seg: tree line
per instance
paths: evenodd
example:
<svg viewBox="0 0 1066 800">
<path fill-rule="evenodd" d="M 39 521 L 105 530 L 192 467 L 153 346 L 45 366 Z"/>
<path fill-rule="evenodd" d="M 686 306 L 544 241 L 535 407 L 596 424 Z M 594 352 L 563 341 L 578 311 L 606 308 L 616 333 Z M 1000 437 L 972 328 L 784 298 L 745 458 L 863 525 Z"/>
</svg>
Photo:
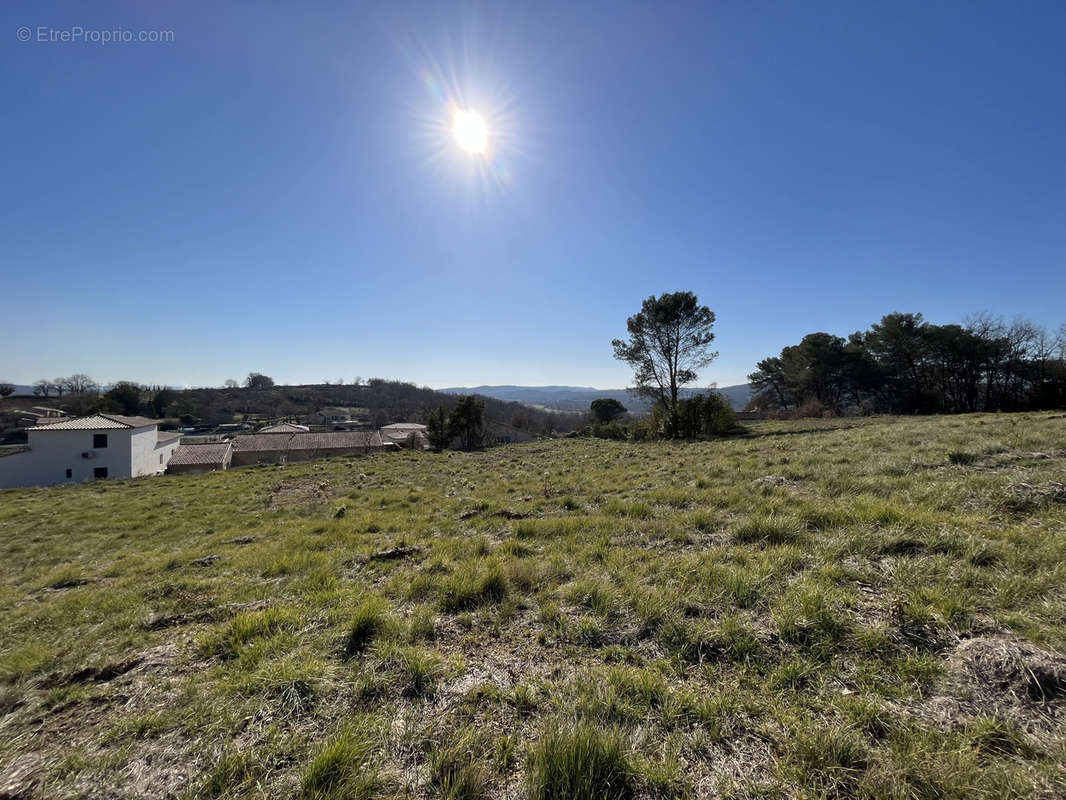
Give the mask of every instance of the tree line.
<svg viewBox="0 0 1066 800">
<path fill-rule="evenodd" d="M 323 408 L 338 407 L 357 409 L 366 414 L 368 424 L 377 427 L 399 421 L 427 423 L 430 413 L 442 407 L 450 417 L 460 398 L 406 382 L 374 378 L 309 385 L 277 385 L 271 376 L 252 371 L 242 382 L 227 380 L 223 388 L 174 389 L 163 386 L 148 386 L 132 381 L 118 381 L 102 392 L 98 382 L 83 374 L 75 382 L 64 379 L 45 381 L 50 387 L 60 386 L 61 394 L 49 387 L 47 396 L 39 391 L 38 397 L 48 396 L 50 404 L 73 414 L 110 413 L 146 416 L 159 419 L 166 426 L 211 426 L 254 418 L 285 418 L 304 419 Z M 582 427 L 586 422 L 586 415 L 579 413 L 562 413 L 526 406 L 519 403 L 479 397 L 483 424 L 502 423 L 540 436 Z M 17 428 L 18 415 L 13 413 L 0 420 L 0 433 Z M 463 441 L 473 443 L 484 436 L 471 429 Z"/>
<path fill-rule="evenodd" d="M 956 413 L 982 411 L 1008 411 L 1053 408 L 1066 405 L 1066 324 L 1053 334 L 1026 319 L 1007 322 L 986 314 L 973 315 L 960 324 L 937 325 L 925 321 L 921 313 L 895 313 L 886 315 L 866 331 L 858 331 L 845 338 L 824 332 L 810 333 L 797 344 L 783 348 L 780 355 L 763 359 L 748 377 L 753 389 L 752 407 L 802 416 L 830 413 Z"/>
</svg>

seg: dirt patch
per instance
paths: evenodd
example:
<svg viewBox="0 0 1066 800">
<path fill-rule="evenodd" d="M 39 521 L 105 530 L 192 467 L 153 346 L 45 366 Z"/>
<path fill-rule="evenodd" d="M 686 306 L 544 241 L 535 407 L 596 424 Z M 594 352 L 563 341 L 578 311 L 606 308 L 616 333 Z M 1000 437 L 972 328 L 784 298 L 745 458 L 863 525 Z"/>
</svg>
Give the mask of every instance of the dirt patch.
<svg viewBox="0 0 1066 800">
<path fill-rule="evenodd" d="M 43 775 L 43 760 L 39 755 L 32 753 L 26 753 L 16 758 L 0 770 L 0 800 L 26 800 L 32 796 Z"/>
<path fill-rule="evenodd" d="M 765 486 L 790 487 L 794 487 L 796 483 L 784 476 L 776 475 L 767 475 L 756 479 L 751 482 L 752 486 L 756 487 Z"/>
<path fill-rule="evenodd" d="M 1066 657 L 1042 649 L 1025 640 L 1006 636 L 983 636 L 962 640 L 947 658 L 947 673 L 942 683 L 941 692 L 926 703 L 933 715 L 948 723 L 975 716 L 989 716 L 1007 719 L 1027 731 L 1061 726 L 1061 712 L 1066 703 Z"/>
<path fill-rule="evenodd" d="M 475 510 L 469 510 L 458 515 L 458 519 L 462 521 L 468 520 L 476 517 L 483 516 L 487 518 L 501 518 L 511 520 L 519 520 L 528 518 L 531 514 L 516 511 L 511 509 L 503 509 L 491 513 L 482 515 L 482 512 Z"/>
<path fill-rule="evenodd" d="M 143 626 L 145 630 L 158 630 L 191 624 L 220 622 L 242 611 L 261 610 L 269 606 L 271 602 L 263 600 L 247 603 L 229 604 L 219 607 L 212 607 L 195 611 L 173 614 L 159 615 L 148 620 Z"/>
<path fill-rule="evenodd" d="M 375 552 L 368 556 L 368 560 L 394 560 L 421 553 L 423 548 L 416 546 L 398 546 L 389 549 Z"/>
<path fill-rule="evenodd" d="M 51 688 L 79 683 L 104 683 L 137 670 L 141 672 L 158 669 L 170 664 L 174 660 L 175 648 L 171 645 L 162 645 L 144 651 L 131 658 L 95 667 L 88 667 L 65 673 L 54 672 L 44 677 L 41 684 L 42 688 Z"/>
<path fill-rule="evenodd" d="M 67 578 L 55 582 L 49 585 L 46 589 L 51 590 L 60 590 L 82 586 L 97 582 L 97 579 L 79 578 Z"/>
<path fill-rule="evenodd" d="M 320 478 L 309 477 L 288 480 L 277 484 L 271 490 L 268 505 L 271 509 L 277 509 L 320 502 L 324 501 L 333 496 L 335 492 L 331 483 Z"/>
</svg>

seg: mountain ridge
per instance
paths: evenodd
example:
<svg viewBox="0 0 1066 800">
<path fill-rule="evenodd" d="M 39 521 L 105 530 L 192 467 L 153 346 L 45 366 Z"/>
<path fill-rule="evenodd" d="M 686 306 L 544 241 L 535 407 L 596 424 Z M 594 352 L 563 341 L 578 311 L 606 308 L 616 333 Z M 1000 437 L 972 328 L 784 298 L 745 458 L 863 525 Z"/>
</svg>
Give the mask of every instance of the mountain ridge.
<svg viewBox="0 0 1066 800">
<path fill-rule="evenodd" d="M 450 387 L 437 390 L 449 394 L 477 394 L 501 400 L 512 401 L 564 411 L 580 411 L 587 410 L 592 400 L 599 398 L 613 398 L 626 405 L 629 410 L 637 412 L 647 411 L 651 404 L 648 399 L 634 395 L 629 389 L 597 389 L 593 387 L 558 385 L 532 386 L 512 385 L 482 385 L 471 387 Z M 724 395 L 735 409 L 740 410 L 750 401 L 751 389 L 749 383 L 717 388 L 713 390 Z M 686 397 L 705 392 L 707 389 L 686 388 L 681 390 L 681 395 Z"/>
</svg>

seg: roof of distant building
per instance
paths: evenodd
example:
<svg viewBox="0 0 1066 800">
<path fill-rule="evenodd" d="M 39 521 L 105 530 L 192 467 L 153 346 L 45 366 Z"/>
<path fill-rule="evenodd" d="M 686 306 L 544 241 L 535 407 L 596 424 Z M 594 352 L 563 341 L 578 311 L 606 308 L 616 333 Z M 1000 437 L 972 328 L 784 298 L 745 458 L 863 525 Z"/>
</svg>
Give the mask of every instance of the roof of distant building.
<svg viewBox="0 0 1066 800">
<path fill-rule="evenodd" d="M 189 466 L 200 465 L 223 465 L 231 447 L 231 442 L 224 443 L 181 445 L 175 451 L 168 464 L 178 466 L 185 465 Z"/>
<path fill-rule="evenodd" d="M 290 423 L 279 423 L 262 429 L 257 433 L 296 433 L 307 432 L 310 430 L 307 426 Z"/>
<path fill-rule="evenodd" d="M 181 438 L 182 434 L 177 431 L 157 431 L 157 443 L 164 443 Z"/>
<path fill-rule="evenodd" d="M 381 436 L 376 432 L 362 432 L 344 431 L 340 432 L 310 433 L 306 432 L 287 434 L 270 433 L 244 434 L 235 436 L 233 441 L 235 450 L 243 452 L 264 451 L 292 451 L 341 449 L 365 447 L 383 447 Z"/>
<path fill-rule="evenodd" d="M 394 423 L 382 427 L 382 431 L 427 431 L 427 426 L 423 424 L 413 423 Z"/>
<path fill-rule="evenodd" d="M 137 428 L 158 425 L 159 421 L 137 416 L 128 416 L 108 414 L 97 414 L 87 416 L 65 419 L 52 423 L 38 424 L 31 429 L 35 432 L 45 430 L 105 430 Z"/>
</svg>

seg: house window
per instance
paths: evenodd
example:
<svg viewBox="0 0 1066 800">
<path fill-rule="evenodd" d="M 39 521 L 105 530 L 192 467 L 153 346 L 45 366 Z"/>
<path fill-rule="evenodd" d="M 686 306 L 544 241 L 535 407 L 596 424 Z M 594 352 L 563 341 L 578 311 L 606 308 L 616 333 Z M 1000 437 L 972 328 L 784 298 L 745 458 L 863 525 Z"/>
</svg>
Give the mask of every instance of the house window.
<svg viewBox="0 0 1066 800">
<path fill-rule="evenodd" d="M 159 463 L 162 464 L 163 464 L 163 454 L 159 454 Z"/>
<path fill-rule="evenodd" d="M 93 449 L 104 449 L 108 447 L 108 438 L 107 434 L 93 434 Z"/>
<path fill-rule="evenodd" d="M 94 471 L 94 479 L 106 479 L 108 476 L 108 467 L 95 467 L 93 473 Z"/>
<path fill-rule="evenodd" d="M 72 469 L 68 467 L 65 471 L 65 476 L 68 480 L 72 478 Z"/>
</svg>

